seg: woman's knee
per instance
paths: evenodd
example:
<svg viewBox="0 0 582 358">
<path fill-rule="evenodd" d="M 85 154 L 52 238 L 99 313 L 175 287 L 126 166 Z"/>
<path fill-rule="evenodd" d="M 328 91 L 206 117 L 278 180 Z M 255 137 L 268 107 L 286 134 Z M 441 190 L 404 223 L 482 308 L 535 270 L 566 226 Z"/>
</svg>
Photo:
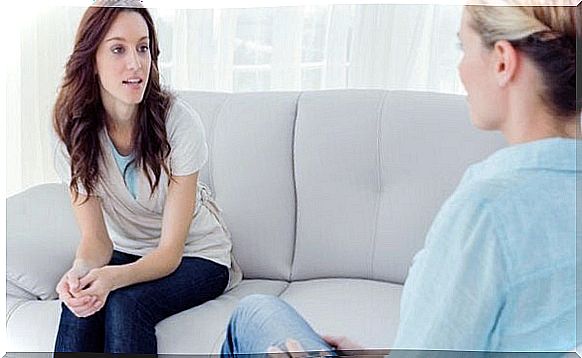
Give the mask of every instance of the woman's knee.
<svg viewBox="0 0 582 358">
<path fill-rule="evenodd" d="M 231 323 L 236 324 L 242 321 L 257 320 L 263 320 L 267 316 L 272 316 L 273 311 L 277 311 L 285 307 L 287 304 L 282 300 L 276 296 L 260 294 L 254 294 L 245 297 L 239 301 L 239 303 L 233 313 L 231 319 Z"/>
<path fill-rule="evenodd" d="M 154 321 L 152 315 L 147 309 L 143 302 L 140 302 L 140 296 L 136 292 L 132 292 L 129 290 L 120 289 L 111 292 L 108 297 L 104 308 L 107 325 L 128 325 L 135 321 L 139 321 L 140 324 L 146 324 Z"/>
</svg>

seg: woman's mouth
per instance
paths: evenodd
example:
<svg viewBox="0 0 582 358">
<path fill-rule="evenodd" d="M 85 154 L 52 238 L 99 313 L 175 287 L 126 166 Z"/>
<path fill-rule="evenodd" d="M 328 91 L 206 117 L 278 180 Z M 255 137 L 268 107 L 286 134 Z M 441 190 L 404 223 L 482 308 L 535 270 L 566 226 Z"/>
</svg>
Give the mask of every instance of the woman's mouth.
<svg viewBox="0 0 582 358">
<path fill-rule="evenodd" d="M 129 79 L 122 81 L 122 84 L 131 88 L 135 89 L 140 88 L 143 81 L 141 78 L 132 78 L 130 79 Z"/>
</svg>

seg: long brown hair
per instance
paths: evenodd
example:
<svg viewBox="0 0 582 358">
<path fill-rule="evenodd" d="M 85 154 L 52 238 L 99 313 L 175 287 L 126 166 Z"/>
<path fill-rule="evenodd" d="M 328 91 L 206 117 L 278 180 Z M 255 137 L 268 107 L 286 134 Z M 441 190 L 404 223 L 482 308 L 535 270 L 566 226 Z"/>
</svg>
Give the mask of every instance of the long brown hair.
<svg viewBox="0 0 582 358">
<path fill-rule="evenodd" d="M 88 8 L 82 18 L 77 31 L 73 52 L 68 59 L 63 80 L 59 90 L 53 113 L 53 126 L 58 136 L 64 143 L 70 156 L 71 179 L 69 186 L 77 199 L 80 183 L 85 189 L 88 196 L 94 193 L 101 176 L 100 160 L 103 155 L 98 133 L 105 128 L 105 113 L 100 94 L 99 80 L 95 73 L 97 48 L 119 13 L 123 11 L 133 11 L 138 13 L 144 18 L 149 32 L 151 61 L 150 72 L 143 99 L 138 106 L 138 115 L 133 135 L 134 164 L 145 172 L 152 195 L 158 186 L 162 169 L 171 177 L 166 162 L 171 150 L 166 131 L 166 118 L 174 97 L 170 92 L 162 89 L 159 81 L 158 58 L 160 52 L 154 23 L 147 9 L 142 6 L 140 1 L 118 1 L 124 5 L 111 6 L 112 1 L 102 1 Z"/>
</svg>

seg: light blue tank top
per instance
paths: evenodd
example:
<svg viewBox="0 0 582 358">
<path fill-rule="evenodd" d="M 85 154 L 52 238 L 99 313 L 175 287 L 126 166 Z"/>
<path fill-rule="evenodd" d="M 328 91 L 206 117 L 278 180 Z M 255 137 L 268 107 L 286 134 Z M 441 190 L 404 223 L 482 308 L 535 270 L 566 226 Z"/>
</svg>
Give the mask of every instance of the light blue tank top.
<svg viewBox="0 0 582 358">
<path fill-rule="evenodd" d="M 112 150 L 113 154 L 118 167 L 122 175 L 125 171 L 125 185 L 135 200 L 137 196 L 137 176 L 136 167 L 134 163 L 130 164 L 133 159 L 133 155 L 124 156 L 120 154 L 111 142 Z M 128 167 L 126 171 L 124 170 Z"/>
</svg>

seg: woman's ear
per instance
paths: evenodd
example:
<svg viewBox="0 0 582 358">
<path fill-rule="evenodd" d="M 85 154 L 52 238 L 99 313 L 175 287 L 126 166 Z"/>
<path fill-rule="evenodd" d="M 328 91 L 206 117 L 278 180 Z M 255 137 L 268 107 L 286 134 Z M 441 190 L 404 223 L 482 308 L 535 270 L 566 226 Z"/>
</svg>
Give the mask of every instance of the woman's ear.
<svg viewBox="0 0 582 358">
<path fill-rule="evenodd" d="M 500 87 L 505 87 L 515 76 L 518 64 L 519 58 L 518 54 L 514 46 L 509 42 L 505 40 L 495 42 L 493 50 L 493 59 L 494 75 Z"/>
</svg>

